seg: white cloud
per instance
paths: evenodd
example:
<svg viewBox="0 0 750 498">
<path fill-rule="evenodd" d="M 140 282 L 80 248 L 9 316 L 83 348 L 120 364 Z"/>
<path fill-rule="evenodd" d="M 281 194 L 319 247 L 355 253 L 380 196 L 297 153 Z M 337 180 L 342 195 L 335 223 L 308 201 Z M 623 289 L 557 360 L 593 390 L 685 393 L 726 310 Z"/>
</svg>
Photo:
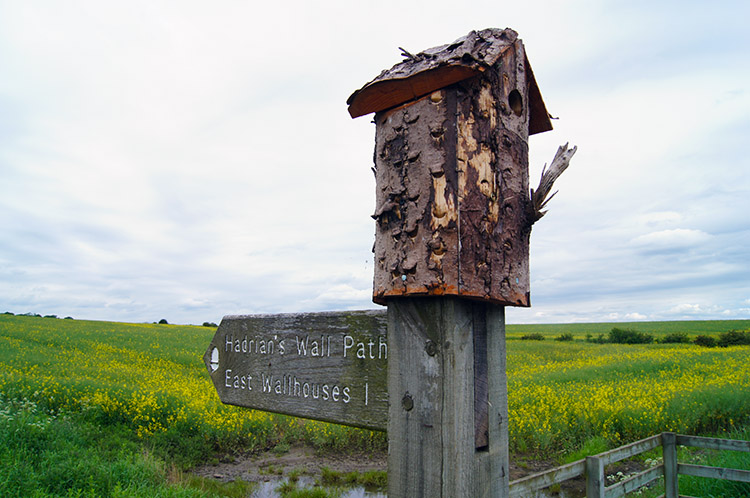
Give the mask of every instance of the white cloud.
<svg viewBox="0 0 750 498">
<path fill-rule="evenodd" d="M 367 302 L 372 296 L 372 291 L 368 289 L 357 288 L 349 284 L 337 284 L 323 289 L 316 294 L 312 299 L 301 303 L 305 306 L 320 309 L 330 309 L 331 305 L 342 307 L 349 309 L 353 306 L 363 302 Z"/>
<path fill-rule="evenodd" d="M 699 230 L 678 228 L 652 232 L 642 235 L 637 236 L 632 240 L 632 244 L 637 247 L 657 249 L 677 249 L 694 246 L 702 243 L 710 239 L 710 235 Z"/>
<path fill-rule="evenodd" d="M 640 313 L 635 312 L 627 313 L 611 312 L 606 315 L 606 319 L 609 321 L 640 321 L 645 320 L 649 317 Z"/>
<path fill-rule="evenodd" d="M 702 310 L 701 306 L 697 304 L 693 304 L 683 303 L 685 304 L 680 304 L 676 306 L 669 310 L 670 313 L 681 314 L 693 314 L 700 313 Z"/>
<path fill-rule="evenodd" d="M 627 313 L 612 312 L 607 315 L 607 320 L 612 321 L 640 321 L 645 320 L 649 317 L 640 313 L 635 312 Z"/>
<path fill-rule="evenodd" d="M 707 316 L 718 317 L 722 315 L 734 315 L 734 312 L 716 304 L 705 304 L 683 303 L 675 306 L 668 310 L 667 314 L 671 315 L 687 317 L 692 316 Z"/>
<path fill-rule="evenodd" d="M 741 63 L 750 46 L 742 15 L 749 7 L 668 3 L 650 6 L 650 19 L 643 20 L 644 2 L 619 3 L 483 2 L 463 11 L 441 1 L 432 4 L 303 2 L 206 6 L 204 2 L 132 2 L 120 5 L 89 0 L 66 6 L 53 2 L 8 2 L 0 4 L 0 232 L 0 308 L 96 318 L 199 323 L 218 320 L 222 314 L 371 306 L 374 182 L 370 171 L 374 130 L 369 118 L 349 119 L 344 102 L 351 92 L 400 59 L 399 46 L 415 51 L 450 41 L 473 29 L 504 23 L 520 32 L 549 110 L 559 117 L 552 132 L 530 138 L 532 181 L 562 142 L 580 146 L 569 170 L 559 179 L 560 192 L 532 233 L 532 310 L 509 310 L 512 320 L 573 321 L 665 316 L 676 303 L 705 303 L 698 310 L 671 311 L 705 317 L 748 307 L 750 233 L 746 145 L 750 124 L 750 67 Z M 393 11 L 412 21 L 408 30 L 393 22 Z M 477 25 L 476 11 L 481 11 L 487 25 Z"/>
<path fill-rule="evenodd" d="M 683 214 L 673 211 L 659 211 L 657 212 L 649 212 L 638 217 L 639 223 L 650 227 L 654 226 L 658 227 L 667 226 L 673 226 L 679 224 L 684 218 Z"/>
</svg>

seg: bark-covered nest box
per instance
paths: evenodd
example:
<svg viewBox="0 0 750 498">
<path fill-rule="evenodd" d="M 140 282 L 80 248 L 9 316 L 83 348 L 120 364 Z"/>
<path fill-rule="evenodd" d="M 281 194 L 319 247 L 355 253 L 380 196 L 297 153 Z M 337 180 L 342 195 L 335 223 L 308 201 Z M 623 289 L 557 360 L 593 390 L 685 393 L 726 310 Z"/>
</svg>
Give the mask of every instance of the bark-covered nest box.
<svg viewBox="0 0 750 498">
<path fill-rule="evenodd" d="M 450 295 L 482 300 L 502 305 L 529 306 L 529 235 L 535 218 L 529 192 L 528 167 L 528 135 L 553 129 L 520 39 L 514 30 L 487 29 L 473 32 L 451 44 L 429 49 L 414 55 L 404 51 L 405 59 L 351 95 L 347 102 L 352 118 L 375 112 L 376 134 L 375 156 L 376 194 L 376 221 L 374 301 L 385 305 L 387 299 L 401 296 Z"/>
</svg>

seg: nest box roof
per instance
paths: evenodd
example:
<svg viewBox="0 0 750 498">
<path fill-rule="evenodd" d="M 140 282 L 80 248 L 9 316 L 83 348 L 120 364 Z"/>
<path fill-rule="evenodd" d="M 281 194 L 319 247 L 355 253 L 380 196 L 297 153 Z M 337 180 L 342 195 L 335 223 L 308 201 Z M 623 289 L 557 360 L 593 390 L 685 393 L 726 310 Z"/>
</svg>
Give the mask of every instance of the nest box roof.
<svg viewBox="0 0 750 498">
<path fill-rule="evenodd" d="M 428 94 L 434 91 L 477 75 L 492 67 L 500 58 L 504 52 L 514 47 L 519 35 L 514 30 L 507 28 L 503 30 L 491 28 L 478 31 L 474 31 L 450 44 L 428 49 L 414 55 L 404 51 L 405 60 L 389 69 L 384 71 L 377 77 L 352 94 L 347 101 L 352 118 L 398 106 Z M 529 134 L 544 132 L 552 129 L 550 118 L 543 101 L 528 60 L 524 55 L 529 92 Z"/>
</svg>

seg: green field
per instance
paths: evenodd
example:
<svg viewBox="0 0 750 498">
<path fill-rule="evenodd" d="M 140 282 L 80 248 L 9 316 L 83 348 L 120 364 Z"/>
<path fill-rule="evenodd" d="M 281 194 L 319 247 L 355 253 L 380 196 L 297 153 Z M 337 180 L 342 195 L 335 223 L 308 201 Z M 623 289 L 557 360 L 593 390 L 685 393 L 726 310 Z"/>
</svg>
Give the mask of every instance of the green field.
<svg viewBox="0 0 750 498">
<path fill-rule="evenodd" d="M 7 470 L 0 478 L 0 496 L 214 496 L 180 477 L 182 469 L 236 452 L 259 450 L 301 442 L 321 448 L 385 449 L 386 440 L 383 434 L 221 405 L 203 365 L 202 355 L 216 329 L 207 327 L 101 322 L 7 315 L 0 315 L 0 463 Z M 659 322 L 508 326 L 508 381 L 511 452 L 526 455 L 556 455 L 560 459 L 593 442 L 611 447 L 666 430 L 697 434 L 740 430 L 750 425 L 750 347 L 706 348 L 691 344 L 596 344 L 584 339 L 607 333 L 615 326 L 653 334 L 657 339 L 676 332 L 717 336 L 730 330 L 749 330 L 750 320 L 738 321 Z M 520 340 L 528 334 L 541 334 L 546 340 Z M 553 341 L 562 334 L 572 334 L 573 341 Z M 86 447 L 85 461 L 72 455 Z M 120 469 L 119 474 L 106 473 L 113 468 Z"/>
<path fill-rule="evenodd" d="M 631 329 L 652 334 L 657 338 L 677 332 L 684 332 L 693 337 L 700 335 L 716 335 L 732 330 L 750 330 L 750 320 L 717 320 L 707 321 L 677 321 L 645 322 L 589 323 L 545 324 L 523 324 L 507 325 L 507 339 L 519 338 L 526 334 L 537 332 L 542 334 L 551 339 L 560 335 L 568 333 L 581 340 L 590 335 L 595 337 L 601 334 L 607 335 L 613 327 L 625 329 Z"/>
</svg>

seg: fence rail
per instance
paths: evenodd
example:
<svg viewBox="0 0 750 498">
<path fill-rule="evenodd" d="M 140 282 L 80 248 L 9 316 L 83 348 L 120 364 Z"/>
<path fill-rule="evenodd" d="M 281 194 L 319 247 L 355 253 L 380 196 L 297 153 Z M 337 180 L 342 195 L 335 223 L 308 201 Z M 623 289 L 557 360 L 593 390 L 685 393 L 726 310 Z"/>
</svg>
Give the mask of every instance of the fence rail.
<svg viewBox="0 0 750 498">
<path fill-rule="evenodd" d="M 527 476 L 510 483 L 510 491 L 509 495 L 511 498 L 524 497 L 535 491 L 543 489 L 583 475 L 585 471 L 585 460 L 579 460 L 572 463 L 547 471 Z"/>
<path fill-rule="evenodd" d="M 636 442 L 547 471 L 527 476 L 510 483 L 510 498 L 529 496 L 535 492 L 577 477 L 586 476 L 586 498 L 618 498 L 652 483 L 664 477 L 665 498 L 689 498 L 678 494 L 678 475 L 687 475 L 743 482 L 750 482 L 750 471 L 689 464 L 677 463 L 676 447 L 683 446 L 719 450 L 750 452 L 750 441 L 743 441 L 675 434 L 670 432 L 666 432 Z M 610 486 L 606 485 L 605 467 L 609 465 L 659 447 L 662 447 L 663 463 L 636 474 Z"/>
</svg>

